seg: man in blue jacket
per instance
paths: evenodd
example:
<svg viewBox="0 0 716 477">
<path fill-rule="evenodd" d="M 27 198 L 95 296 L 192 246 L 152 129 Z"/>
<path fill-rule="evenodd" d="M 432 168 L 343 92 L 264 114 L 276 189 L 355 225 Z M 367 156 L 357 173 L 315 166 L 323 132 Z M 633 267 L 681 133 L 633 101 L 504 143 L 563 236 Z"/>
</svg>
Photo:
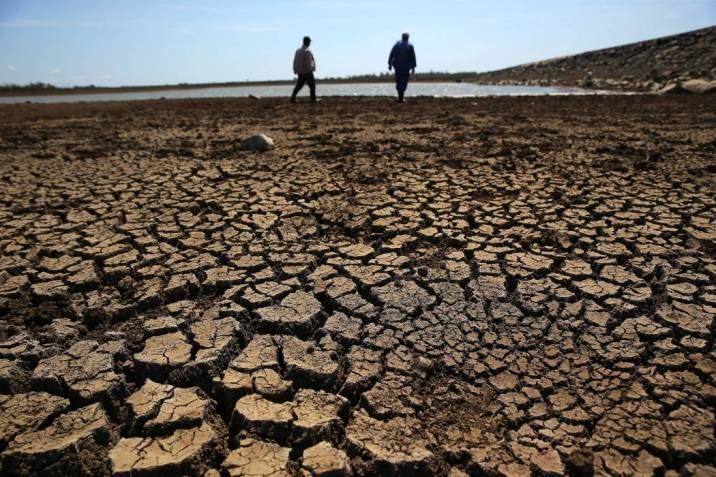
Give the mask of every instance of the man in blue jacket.
<svg viewBox="0 0 716 477">
<path fill-rule="evenodd" d="M 398 92 L 398 101 L 404 103 L 404 96 L 411 74 L 415 74 L 416 62 L 416 57 L 413 45 L 409 41 L 409 33 L 405 32 L 402 36 L 402 40 L 397 42 L 392 49 L 388 60 L 389 70 L 395 69 L 396 84 L 396 88 Z"/>
</svg>

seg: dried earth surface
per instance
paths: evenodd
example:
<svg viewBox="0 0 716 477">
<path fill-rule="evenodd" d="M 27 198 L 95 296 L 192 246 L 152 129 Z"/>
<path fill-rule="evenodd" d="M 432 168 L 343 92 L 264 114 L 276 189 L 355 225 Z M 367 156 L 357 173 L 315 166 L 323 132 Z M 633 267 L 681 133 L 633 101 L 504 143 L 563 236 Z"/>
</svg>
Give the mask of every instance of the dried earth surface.
<svg viewBox="0 0 716 477">
<path fill-rule="evenodd" d="M 419 99 L 400 107 L 384 99 L 329 99 L 317 105 L 229 99 L 0 107 L 0 475 L 178 475 L 213 476 L 443 475 L 706 476 L 716 473 L 715 417 L 716 380 L 716 97 L 629 96 L 460 99 Z M 274 138 L 277 147 L 262 154 L 241 149 L 241 140 L 258 132 Z"/>
</svg>

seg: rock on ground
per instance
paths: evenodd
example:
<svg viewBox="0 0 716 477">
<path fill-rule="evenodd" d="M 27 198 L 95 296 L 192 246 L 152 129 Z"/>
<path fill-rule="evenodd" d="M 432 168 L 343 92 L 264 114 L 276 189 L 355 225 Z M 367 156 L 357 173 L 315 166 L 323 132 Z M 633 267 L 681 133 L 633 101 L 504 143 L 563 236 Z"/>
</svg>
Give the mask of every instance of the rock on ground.
<svg viewBox="0 0 716 477">
<path fill-rule="evenodd" d="M 253 150 L 263 152 L 270 150 L 274 147 L 274 140 L 264 134 L 256 134 L 258 135 L 251 136 L 241 141 L 241 145 L 243 149 L 249 150 Z"/>
</svg>

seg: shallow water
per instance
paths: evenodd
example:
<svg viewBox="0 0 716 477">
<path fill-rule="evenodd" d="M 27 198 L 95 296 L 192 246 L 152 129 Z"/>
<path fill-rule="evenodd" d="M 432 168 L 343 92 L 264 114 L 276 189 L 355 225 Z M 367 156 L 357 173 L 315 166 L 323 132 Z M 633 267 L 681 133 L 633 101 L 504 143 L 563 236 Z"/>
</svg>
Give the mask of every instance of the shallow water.
<svg viewBox="0 0 716 477">
<path fill-rule="evenodd" d="M 169 99 L 225 97 L 246 97 L 250 95 L 261 97 L 285 97 L 291 94 L 292 86 L 282 85 L 278 86 L 247 86 L 168 90 L 137 92 L 32 96 L 0 97 L 0 104 L 24 103 L 29 101 L 35 103 L 54 103 L 65 102 L 143 100 L 165 98 Z M 409 85 L 407 96 L 468 97 L 491 96 L 558 95 L 600 94 L 605 92 L 576 88 L 525 86 L 497 86 L 450 82 L 433 82 L 417 83 Z M 395 96 L 394 84 L 386 83 L 318 84 L 318 96 Z M 308 87 L 301 92 L 301 96 L 308 96 Z"/>
</svg>

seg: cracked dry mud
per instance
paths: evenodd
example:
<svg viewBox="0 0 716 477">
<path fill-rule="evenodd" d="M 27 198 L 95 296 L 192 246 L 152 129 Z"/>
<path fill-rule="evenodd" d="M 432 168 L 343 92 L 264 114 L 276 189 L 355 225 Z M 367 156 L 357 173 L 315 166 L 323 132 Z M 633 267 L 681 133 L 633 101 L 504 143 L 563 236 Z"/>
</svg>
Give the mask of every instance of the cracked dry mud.
<svg viewBox="0 0 716 477">
<path fill-rule="evenodd" d="M 644 97 L 418 99 L 398 109 L 384 99 L 331 99 L 312 107 L 275 100 L 202 100 L 0 106 L 0 475 L 194 475 L 198 476 L 525 475 L 715 475 L 716 333 L 716 99 Z M 274 137 L 277 148 L 261 154 L 241 150 L 240 140 L 258 131 Z"/>
</svg>

